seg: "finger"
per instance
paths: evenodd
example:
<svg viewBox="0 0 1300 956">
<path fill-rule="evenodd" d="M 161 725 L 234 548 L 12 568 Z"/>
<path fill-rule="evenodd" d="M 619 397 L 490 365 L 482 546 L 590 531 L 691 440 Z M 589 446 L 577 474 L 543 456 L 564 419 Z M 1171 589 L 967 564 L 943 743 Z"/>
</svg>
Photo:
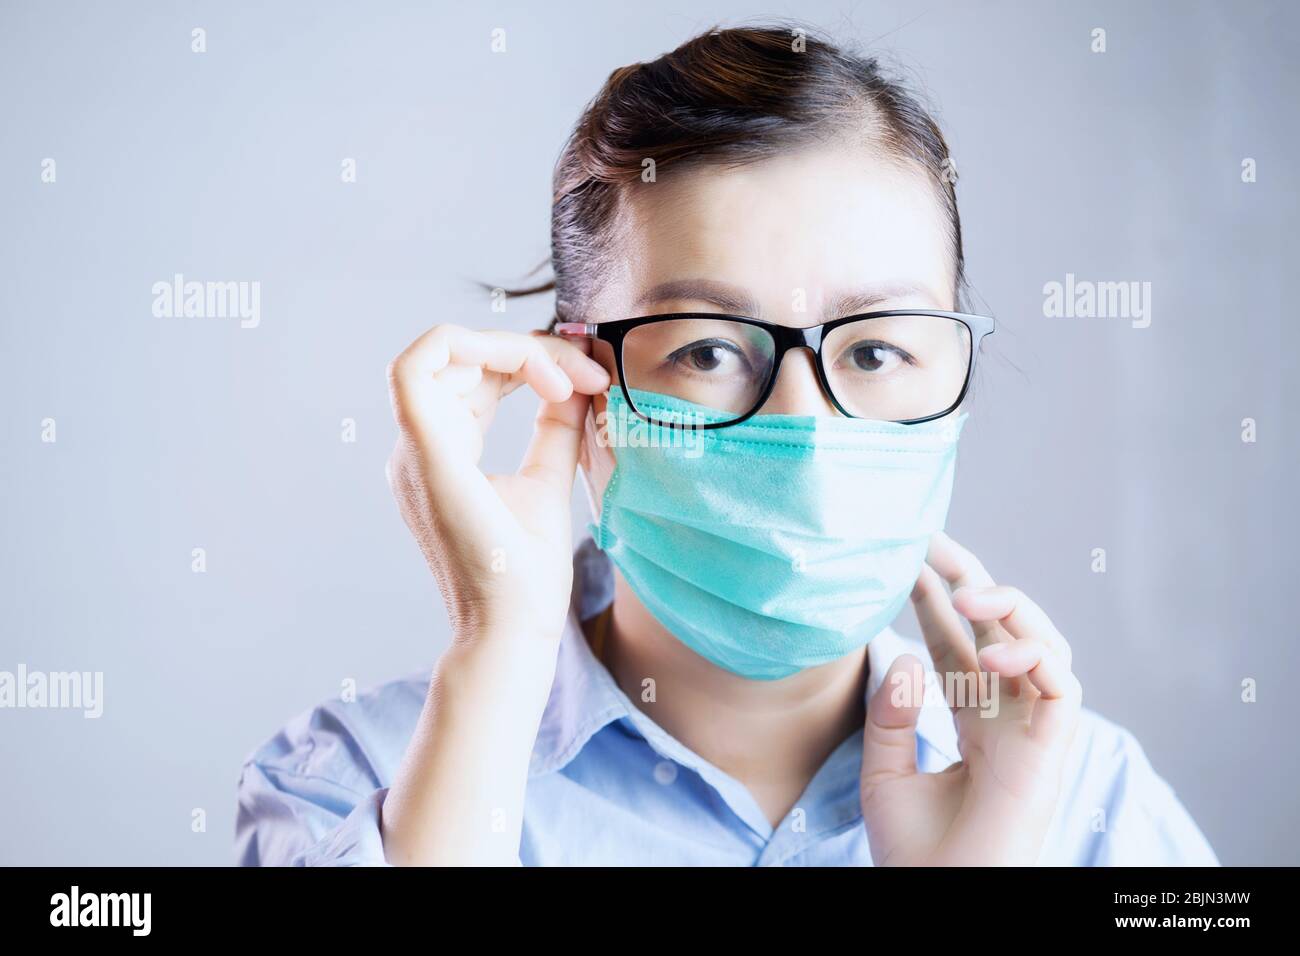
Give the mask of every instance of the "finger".
<svg viewBox="0 0 1300 956">
<path fill-rule="evenodd" d="M 569 378 L 575 391 L 590 395 L 600 394 L 609 388 L 611 380 L 609 372 L 590 355 L 591 343 L 586 339 L 571 340 L 539 332 L 535 338 L 544 349 Z"/>
<path fill-rule="evenodd" d="M 927 560 L 944 579 L 954 588 L 965 586 L 992 586 L 994 582 L 990 575 L 975 555 L 941 530 L 931 537 Z"/>
<path fill-rule="evenodd" d="M 864 789 L 883 780 L 916 774 L 916 726 L 923 698 L 923 667 L 920 660 L 910 653 L 897 657 L 887 672 L 884 680 L 869 702 L 865 727 L 861 782 Z"/>
<path fill-rule="evenodd" d="M 525 381 L 545 402 L 561 402 L 566 400 L 573 391 L 573 383 L 538 337 L 506 332 L 485 332 L 480 335 L 489 342 L 482 364 L 487 370 L 505 374 L 509 379 Z"/>
<path fill-rule="evenodd" d="M 590 341 L 585 339 L 567 340 L 540 331 L 529 336 L 544 350 L 567 377 L 573 391 L 589 395 L 601 394 L 610 387 L 610 375 L 604 367 L 589 357 Z M 477 373 L 475 378 L 466 378 L 467 388 L 460 390 L 483 428 L 490 424 L 499 401 L 526 383 L 525 375 L 518 373 L 490 373 L 484 378 L 481 367 L 465 368 L 465 372 Z M 438 373 L 440 379 L 447 379 L 458 366 L 448 366 Z M 486 333 L 490 335 L 513 335 L 516 333 Z"/>
<path fill-rule="evenodd" d="M 404 429 L 414 431 L 422 447 L 435 450 L 440 444 L 461 448 L 464 441 L 481 448 L 482 432 L 490 424 L 505 381 L 526 382 L 546 401 L 563 401 L 573 392 L 573 384 L 538 338 L 517 333 L 479 332 L 446 323 L 424 333 L 389 365 L 389 382 L 395 417 Z M 477 419 L 477 436 L 459 434 L 449 402 L 459 402 Z M 449 461 L 448 468 L 460 468 L 460 462 Z M 464 465 L 476 466 L 477 454 Z"/>
<path fill-rule="evenodd" d="M 932 536 L 926 560 L 950 586 L 954 591 L 964 587 L 991 587 L 995 583 L 980 561 L 969 551 L 943 532 L 938 532 Z M 971 622 L 977 649 L 993 642 L 1009 639 L 996 623 L 981 622 Z"/>
<path fill-rule="evenodd" d="M 923 565 L 920 574 L 911 594 L 911 600 L 929 652 L 937 671 L 941 673 L 971 673 L 977 670 L 976 651 L 938 573 L 928 565 Z"/>
<path fill-rule="evenodd" d="M 534 433 L 519 470 L 520 475 L 543 483 L 565 493 L 571 491 L 590 399 L 589 395 L 574 393 L 564 402 L 544 402 L 538 410 Z"/>
<path fill-rule="evenodd" d="M 1034 739 L 1049 745 L 1068 739 L 1081 706 L 1081 686 L 1064 661 L 1041 639 L 1027 638 L 1013 642 L 990 645 L 981 651 L 979 657 L 982 667 L 1005 678 L 1027 678 L 1039 693 L 1030 718 L 1030 734 Z"/>
<path fill-rule="evenodd" d="M 572 383 L 536 337 L 516 333 L 472 331 L 450 323 L 433 328 L 418 338 L 393 362 L 398 376 L 412 387 L 418 387 L 439 374 L 450 365 L 471 366 L 520 378 L 528 383 L 546 401 L 564 401 L 572 390 Z"/>
<path fill-rule="evenodd" d="M 568 339 L 538 331 L 524 337 L 543 351 L 565 375 L 573 390 L 590 395 L 602 393 L 608 389 L 610 382 L 609 373 L 602 365 L 590 357 L 590 339 Z M 496 392 L 497 397 L 508 395 L 527 381 L 523 373 L 504 374 Z M 489 335 L 517 337 L 518 333 L 494 332 Z"/>
<path fill-rule="evenodd" d="M 481 361 L 468 362 L 475 350 L 483 350 L 486 344 L 480 335 L 457 325 L 445 323 L 431 328 L 418 337 L 395 359 L 393 364 L 410 376 L 434 376 L 453 360 L 453 347 L 458 346 L 462 358 L 469 364 L 480 365 Z"/>
<path fill-rule="evenodd" d="M 426 501 L 415 506 L 445 514 L 478 514 L 484 521 L 502 517 L 502 505 L 477 465 L 482 438 L 479 428 L 457 411 L 465 403 L 456 390 L 457 383 L 441 380 L 436 372 L 448 369 L 453 354 L 466 361 L 487 359 L 490 345 L 482 335 L 453 326 L 438 326 L 422 335 L 388 365 L 388 379 L 393 413 L 402 433 L 392 460 L 402 468 L 390 470 L 390 482 L 395 492 L 404 497 L 418 496 Z"/>
<path fill-rule="evenodd" d="M 987 588 L 963 587 L 952 593 L 952 603 L 955 609 L 973 623 L 997 621 L 1012 638 L 1020 640 L 1034 638 L 1042 640 L 1063 659 L 1067 667 L 1072 667 L 1072 649 L 1045 612 L 1019 589 L 1008 586 L 995 586 Z"/>
</svg>

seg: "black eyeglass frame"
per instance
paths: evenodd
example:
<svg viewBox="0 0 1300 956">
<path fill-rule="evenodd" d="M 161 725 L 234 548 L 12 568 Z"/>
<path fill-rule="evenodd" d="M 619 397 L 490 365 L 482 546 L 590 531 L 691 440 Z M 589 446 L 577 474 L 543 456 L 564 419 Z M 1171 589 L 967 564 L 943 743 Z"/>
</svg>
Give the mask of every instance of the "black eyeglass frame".
<svg viewBox="0 0 1300 956">
<path fill-rule="evenodd" d="M 793 349 L 806 348 L 813 352 L 819 381 L 823 391 L 839 412 L 850 418 L 864 418 L 848 411 L 835 396 L 824 367 L 821 346 L 827 335 L 840 326 L 859 321 L 899 316 L 929 316 L 957 321 L 966 326 L 971 338 L 971 353 L 960 393 L 947 408 L 933 415 L 894 422 L 906 425 L 919 424 L 944 417 L 959 406 L 968 393 L 983 338 L 995 332 L 996 322 L 992 316 L 937 310 L 903 309 L 871 312 L 847 316 L 805 328 L 797 328 L 765 322 L 754 318 L 718 313 L 696 312 L 650 315 L 596 323 L 556 322 L 553 327 L 553 333 L 565 337 L 588 337 L 609 343 L 614 353 L 620 388 L 629 407 L 641 420 L 664 427 L 688 429 L 713 429 L 736 425 L 754 416 L 763 406 L 772 392 L 785 354 Z M 761 394 L 752 409 L 744 415 L 722 422 L 691 424 L 656 421 L 638 410 L 626 385 L 623 364 L 623 346 L 626 335 L 637 327 L 658 322 L 682 319 L 727 320 L 761 328 L 770 334 L 774 342 L 773 365 Z"/>
</svg>

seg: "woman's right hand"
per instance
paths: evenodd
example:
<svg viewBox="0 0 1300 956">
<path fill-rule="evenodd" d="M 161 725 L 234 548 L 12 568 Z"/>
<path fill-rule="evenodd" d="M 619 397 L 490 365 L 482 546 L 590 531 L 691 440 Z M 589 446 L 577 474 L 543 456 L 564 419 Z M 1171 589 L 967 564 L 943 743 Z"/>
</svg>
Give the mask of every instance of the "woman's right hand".
<svg viewBox="0 0 1300 956">
<path fill-rule="evenodd" d="M 392 403 L 400 434 L 387 471 L 405 521 L 419 543 L 438 582 L 452 622 L 452 643 L 433 673 L 424 709 L 383 805 L 382 830 L 386 857 L 394 864 L 517 864 L 530 755 L 551 685 L 572 583 L 570 504 L 581 439 L 591 395 L 608 388 L 609 375 L 576 345 L 553 336 L 474 331 L 443 324 L 423 335 L 389 365 Z M 533 437 L 516 474 L 487 476 L 479 468 L 484 438 L 500 399 L 525 383 L 542 397 Z"/>
<path fill-rule="evenodd" d="M 570 503 L 582 431 L 591 396 L 608 388 L 609 374 L 576 344 L 553 335 L 473 330 L 450 324 L 436 326 L 411 344 L 388 368 L 392 406 L 400 434 L 388 465 L 388 477 L 404 519 L 417 540 L 437 580 L 451 620 L 454 641 L 460 643 L 497 634 L 536 633 L 558 641 L 569 604 L 572 572 Z M 501 398 L 526 383 L 542 398 L 532 439 L 517 473 L 488 476 L 478 468 L 486 433 Z"/>
</svg>

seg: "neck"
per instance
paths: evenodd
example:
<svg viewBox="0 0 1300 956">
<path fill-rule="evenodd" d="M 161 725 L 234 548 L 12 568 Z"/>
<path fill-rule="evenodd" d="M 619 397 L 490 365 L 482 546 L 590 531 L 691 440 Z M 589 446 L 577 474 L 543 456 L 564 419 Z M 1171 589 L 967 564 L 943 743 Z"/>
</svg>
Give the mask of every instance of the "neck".
<svg viewBox="0 0 1300 956">
<path fill-rule="evenodd" d="M 657 724 L 696 753 L 745 785 L 774 826 L 780 823 L 834 748 L 863 725 L 865 714 L 863 695 L 867 677 L 866 648 L 833 662 L 774 681 L 752 681 L 723 670 L 690 650 L 653 618 L 618 575 L 613 613 L 604 645 L 604 662 L 625 694 Z M 654 679 L 654 701 L 646 701 L 645 679 Z"/>
</svg>

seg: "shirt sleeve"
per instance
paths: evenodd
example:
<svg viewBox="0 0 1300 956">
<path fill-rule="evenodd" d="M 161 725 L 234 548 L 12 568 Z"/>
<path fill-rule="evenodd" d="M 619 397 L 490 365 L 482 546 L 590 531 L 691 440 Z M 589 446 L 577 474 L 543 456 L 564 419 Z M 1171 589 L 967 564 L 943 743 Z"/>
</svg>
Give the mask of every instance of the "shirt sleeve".
<svg viewBox="0 0 1300 956">
<path fill-rule="evenodd" d="M 388 682 L 348 700 L 333 698 L 295 717 L 261 745 L 245 761 L 237 788 L 236 862 L 250 866 L 386 866 L 381 834 L 381 813 L 390 785 L 427 696 L 429 679 L 424 675 Z"/>
<path fill-rule="evenodd" d="M 381 813 L 387 787 L 362 795 L 326 779 L 285 771 L 251 761 L 244 766 L 239 785 L 235 848 L 240 866 L 387 866 L 381 835 Z"/>
</svg>

